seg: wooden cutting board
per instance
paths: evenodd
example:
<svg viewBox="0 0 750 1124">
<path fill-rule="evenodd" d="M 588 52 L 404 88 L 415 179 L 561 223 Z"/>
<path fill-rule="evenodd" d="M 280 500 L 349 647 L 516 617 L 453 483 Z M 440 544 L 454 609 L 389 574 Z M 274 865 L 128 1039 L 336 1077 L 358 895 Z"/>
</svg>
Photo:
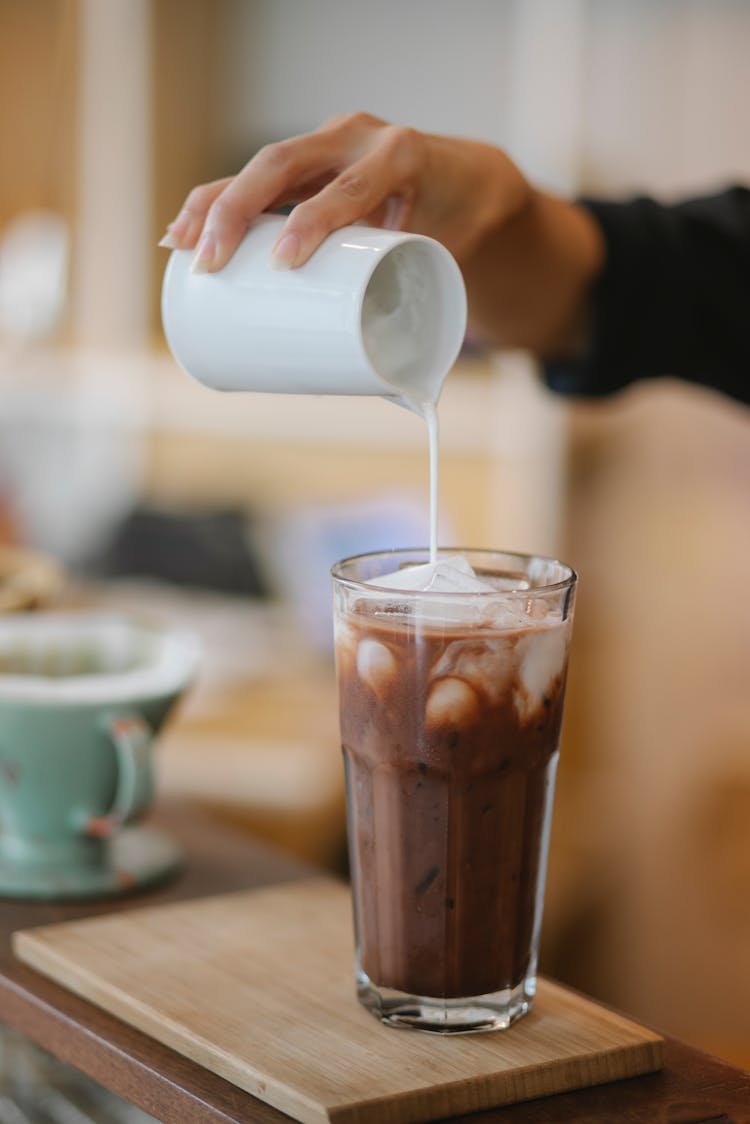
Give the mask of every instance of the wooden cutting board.
<svg viewBox="0 0 750 1124">
<path fill-rule="evenodd" d="M 384 1027 L 358 1004 L 354 994 L 350 896 L 347 887 L 327 877 L 15 932 L 13 949 L 20 959 L 61 984 L 268 1103 L 304 1122 L 334 1121 L 338 1124 L 407 1124 L 515 1102 L 651 1071 L 661 1066 L 662 1042 L 658 1035 L 558 985 L 542 980 L 533 1011 L 508 1031 L 447 1038 Z"/>
</svg>

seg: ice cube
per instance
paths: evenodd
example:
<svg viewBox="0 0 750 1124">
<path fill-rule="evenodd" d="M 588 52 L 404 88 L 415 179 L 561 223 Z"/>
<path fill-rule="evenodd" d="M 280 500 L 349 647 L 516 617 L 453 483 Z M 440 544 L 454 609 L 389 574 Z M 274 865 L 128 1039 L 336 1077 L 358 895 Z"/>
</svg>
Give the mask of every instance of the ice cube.
<svg viewBox="0 0 750 1124">
<path fill-rule="evenodd" d="M 493 637 L 477 639 L 456 640 L 449 644 L 431 672 L 434 680 L 444 677 L 455 677 L 469 685 L 472 689 L 485 697 L 493 704 L 497 704 L 508 689 L 514 665 L 512 644 L 504 638 Z"/>
<path fill-rule="evenodd" d="M 336 663 L 341 676 L 351 674 L 356 660 L 357 642 L 357 636 L 354 630 L 348 625 L 344 619 L 339 617 L 334 620 L 334 642 Z"/>
<path fill-rule="evenodd" d="M 420 621 L 429 624 L 461 624 L 504 629 L 528 626 L 524 599 L 509 604 L 496 598 L 461 596 L 457 595 L 500 593 L 525 587 L 519 578 L 478 577 L 467 559 L 459 555 L 452 555 L 431 563 L 406 566 L 395 572 L 372 579 L 372 584 L 388 589 L 420 593 L 413 601 L 413 611 Z M 400 606 L 401 611 L 406 611 L 407 606 Z M 504 583 L 498 588 L 498 580 Z"/>
<path fill-rule="evenodd" d="M 371 579 L 371 583 L 383 588 L 399 590 L 410 590 L 415 591 L 424 589 L 432 569 L 430 564 L 414 566 L 405 566 L 394 572 Z"/>
<path fill-rule="evenodd" d="M 498 600 L 488 600 L 484 610 L 483 622 L 486 627 L 490 627 L 499 631 L 519 630 L 528 628 L 531 623 L 526 611 L 526 602 L 515 600 L 509 603 Z"/>
<path fill-rule="evenodd" d="M 478 719 L 480 712 L 480 701 L 476 692 L 470 684 L 460 678 L 448 677 L 436 681 L 430 691 L 427 702 L 425 718 L 428 729 L 443 726 L 470 726 Z"/>
<path fill-rule="evenodd" d="M 521 572 L 515 573 L 508 572 L 501 574 L 493 574 L 486 576 L 493 589 L 505 592 L 510 591 L 527 590 L 531 588 L 531 583 L 527 576 Z"/>
<path fill-rule="evenodd" d="M 449 559 L 440 560 L 434 565 L 432 578 L 426 589 L 431 592 L 444 593 L 485 593 L 494 591 L 493 585 L 477 576 L 470 565 L 465 559 L 458 557 Z"/>
<path fill-rule="evenodd" d="M 514 693 L 514 701 L 517 713 L 522 720 L 529 720 L 543 703 L 544 696 L 550 691 L 556 678 L 561 675 L 564 668 L 567 648 L 568 628 L 563 624 L 533 629 L 519 639 L 517 650 L 519 665 L 519 687 Z"/>
<path fill-rule="evenodd" d="M 377 697 L 382 699 L 394 680 L 396 673 L 396 660 L 388 647 L 380 642 L 369 638 L 360 641 L 357 652 L 357 670 L 360 677 L 370 688 Z"/>
<path fill-rule="evenodd" d="M 540 598 L 532 598 L 527 604 L 527 613 L 533 620 L 542 621 L 553 611 L 544 599 Z"/>
<path fill-rule="evenodd" d="M 374 579 L 374 583 L 385 588 L 426 592 L 459 593 L 492 592 L 493 586 L 477 577 L 468 561 L 463 556 L 452 556 L 432 563 L 404 567 L 392 573 Z"/>
</svg>

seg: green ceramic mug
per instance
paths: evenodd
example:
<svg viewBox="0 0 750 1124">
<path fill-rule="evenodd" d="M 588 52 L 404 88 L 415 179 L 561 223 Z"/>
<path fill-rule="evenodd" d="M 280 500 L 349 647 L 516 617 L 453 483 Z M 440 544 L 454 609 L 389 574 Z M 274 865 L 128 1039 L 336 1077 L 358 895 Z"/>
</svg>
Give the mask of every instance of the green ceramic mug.
<svg viewBox="0 0 750 1124">
<path fill-rule="evenodd" d="M 197 646 L 190 636 L 175 632 L 161 632 L 125 618 L 83 612 L 20 614 L 0 618 L 0 895 L 43 898 L 87 898 L 123 892 L 160 878 L 179 864 L 179 852 L 172 840 L 152 827 L 133 823 L 150 805 L 154 792 L 152 742 L 173 706 L 193 679 L 197 668 Z"/>
</svg>

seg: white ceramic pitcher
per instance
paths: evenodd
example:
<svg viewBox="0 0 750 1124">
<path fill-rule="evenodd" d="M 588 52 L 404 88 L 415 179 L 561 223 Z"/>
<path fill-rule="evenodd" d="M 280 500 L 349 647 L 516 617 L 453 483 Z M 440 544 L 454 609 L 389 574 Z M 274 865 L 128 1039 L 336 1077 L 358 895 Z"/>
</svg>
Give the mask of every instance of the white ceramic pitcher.
<svg viewBox="0 0 750 1124">
<path fill-rule="evenodd" d="M 354 225 L 334 231 L 304 265 L 291 271 L 273 267 L 270 254 L 285 220 L 282 216 L 263 214 L 255 221 L 229 263 L 217 274 L 191 273 L 192 251 L 178 250 L 170 255 L 161 292 L 163 321 L 168 343 L 179 364 L 200 382 L 215 389 L 294 393 L 390 396 L 415 409 L 423 402 L 436 402 L 445 378 L 460 350 L 466 328 L 466 295 L 460 269 L 443 245 L 423 236 Z"/>
</svg>

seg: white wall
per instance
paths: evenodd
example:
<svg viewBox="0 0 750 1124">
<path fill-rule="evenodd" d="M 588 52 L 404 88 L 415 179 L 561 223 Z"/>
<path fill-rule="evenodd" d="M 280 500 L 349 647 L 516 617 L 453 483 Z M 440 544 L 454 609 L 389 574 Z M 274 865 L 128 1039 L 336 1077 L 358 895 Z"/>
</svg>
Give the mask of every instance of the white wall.
<svg viewBox="0 0 750 1124">
<path fill-rule="evenodd" d="M 235 0 L 225 75 L 225 144 L 240 162 L 254 144 L 313 127 L 335 112 L 362 109 L 427 130 L 475 136 L 510 147 L 528 172 L 558 187 L 593 186 L 612 193 L 644 187 L 658 192 L 689 191 L 731 176 L 750 176 L 750 141 L 746 111 L 750 101 L 750 5 L 744 0 L 469 0 L 380 0 L 376 5 L 357 0 Z"/>
<path fill-rule="evenodd" d="M 274 139 L 314 127 L 335 112 L 365 110 L 427 130 L 476 135 L 495 142 L 504 137 L 509 25 L 514 11 L 514 0 L 473 0 L 459 5 L 452 0 L 380 0 L 375 4 L 358 0 L 235 0 L 226 78 L 227 138 L 236 153 L 245 153 L 249 141 Z"/>
<path fill-rule="evenodd" d="M 591 185 L 612 193 L 643 188 L 662 193 L 698 192 L 726 180 L 750 177 L 750 133 L 747 126 L 747 109 L 750 104 L 750 4 L 743 0 L 588 0 L 585 97 L 583 108 L 582 178 Z"/>
</svg>

